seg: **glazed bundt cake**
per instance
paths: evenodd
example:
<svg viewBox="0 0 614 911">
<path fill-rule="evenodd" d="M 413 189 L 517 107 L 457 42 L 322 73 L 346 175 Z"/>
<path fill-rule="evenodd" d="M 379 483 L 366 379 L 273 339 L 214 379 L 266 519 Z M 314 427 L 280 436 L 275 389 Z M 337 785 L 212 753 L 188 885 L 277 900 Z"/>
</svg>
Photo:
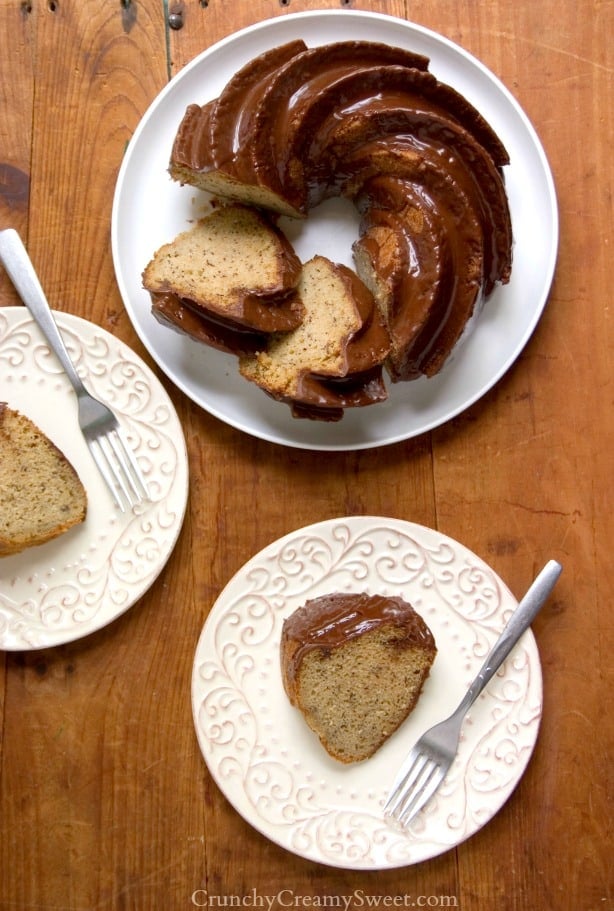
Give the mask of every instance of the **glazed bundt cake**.
<svg viewBox="0 0 614 911">
<path fill-rule="evenodd" d="M 301 711 L 329 754 L 345 763 L 360 761 L 370 757 L 393 733 L 415 707 L 436 655 L 436 645 L 428 626 L 412 606 L 401 598 L 364 594 L 333 593 L 311 600 L 288 617 L 282 627 L 280 656 L 283 685 L 292 704 Z"/>
<path fill-rule="evenodd" d="M 363 74 L 368 67 L 398 65 L 406 70 L 427 69 L 428 60 L 423 56 L 375 42 L 350 41 L 309 48 L 300 40 L 272 49 L 249 62 L 233 76 L 217 100 L 203 106 L 190 104 L 180 125 L 171 155 L 170 172 L 172 177 L 182 183 L 188 183 L 217 195 L 246 202 L 295 217 L 306 214 L 307 204 L 305 193 L 293 194 L 282 176 L 286 151 L 292 144 L 292 134 L 302 121 L 304 102 L 308 110 L 312 99 L 329 86 L 330 81 L 352 73 Z"/>
<path fill-rule="evenodd" d="M 357 272 L 376 297 L 392 338 L 387 368 L 393 382 L 434 375 L 442 368 L 475 312 L 497 283 L 510 281 L 513 232 L 501 169 L 510 162 L 502 142 L 479 112 L 453 88 L 438 81 L 428 70 L 429 61 L 420 55 L 373 42 L 346 41 L 310 48 L 297 40 L 255 58 L 232 78 L 218 98 L 203 106 L 190 104 L 176 134 L 169 167 L 172 178 L 221 196 L 296 217 L 305 217 L 314 206 L 328 198 L 340 195 L 353 201 L 361 214 L 360 236 L 353 250 Z"/>
<path fill-rule="evenodd" d="M 242 375 L 259 386 L 272 397 L 289 404 L 295 415 L 332 421 L 342 419 L 344 408 L 368 405 L 385 400 L 387 395 L 382 379 L 382 365 L 389 350 L 389 336 L 374 298 L 355 273 L 346 267 L 332 262 L 321 256 L 316 256 L 304 265 L 297 293 L 304 309 L 304 317 L 300 326 L 291 332 L 271 335 L 263 350 L 254 355 L 240 357 L 239 366 Z"/>
</svg>

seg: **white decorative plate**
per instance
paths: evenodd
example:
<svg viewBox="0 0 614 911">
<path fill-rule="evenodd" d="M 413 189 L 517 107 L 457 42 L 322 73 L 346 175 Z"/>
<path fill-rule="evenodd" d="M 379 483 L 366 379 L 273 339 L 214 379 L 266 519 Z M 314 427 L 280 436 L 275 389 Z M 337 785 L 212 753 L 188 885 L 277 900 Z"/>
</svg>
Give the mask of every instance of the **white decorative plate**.
<svg viewBox="0 0 614 911">
<path fill-rule="evenodd" d="M 406 21 L 367 11 L 315 11 L 278 17 L 245 29 L 214 45 L 181 70 L 155 100 L 142 119 L 126 151 L 117 182 L 112 219 L 112 241 L 115 270 L 124 303 L 137 332 L 163 371 L 196 403 L 225 422 L 259 438 L 292 447 L 320 450 L 346 450 L 370 448 L 413 437 L 441 424 L 467 408 L 493 386 L 517 358 L 533 332 L 547 300 L 558 248 L 558 214 L 552 175 L 537 134 L 516 101 L 492 73 L 466 51 L 436 33 Z M 491 123 L 510 152 L 511 164 L 505 171 L 515 240 L 512 282 L 497 289 L 445 368 L 436 378 L 389 385 L 389 401 L 365 408 L 347 409 L 343 420 L 335 424 L 293 419 L 287 406 L 270 400 L 260 389 L 239 377 L 235 358 L 206 348 L 158 324 L 151 314 L 149 295 L 141 288 L 141 272 L 158 247 L 172 238 L 203 212 L 204 193 L 173 183 L 166 172 L 174 136 L 187 104 L 213 99 L 238 67 L 265 50 L 299 37 L 312 46 L 345 38 L 380 41 L 417 51 L 431 58 L 431 72 L 463 93 Z M 281 221 L 303 262 L 318 252 L 351 266 L 351 245 L 357 234 L 358 216 L 348 202 L 333 200 L 313 210 L 306 222 Z"/>
<path fill-rule="evenodd" d="M 127 435 L 148 486 L 152 500 L 122 514 L 116 506 L 95 465 L 77 424 L 76 398 L 68 380 L 28 312 L 24 307 L 0 307 L 0 399 L 32 419 L 64 453 L 77 471 L 88 493 L 88 509 L 85 522 L 54 540 L 12 556 L 0 558 L 0 649 L 29 650 L 70 642 L 103 627 L 131 607 L 150 587 L 165 564 L 176 542 L 185 513 L 188 485 L 187 457 L 182 429 L 171 401 L 153 373 L 133 351 L 104 329 L 73 315 L 56 312 L 55 317 L 71 357 L 89 390 L 112 407 Z"/>
<path fill-rule="evenodd" d="M 528 630 L 467 716 L 456 761 L 442 787 L 405 833 L 384 819 L 382 810 L 389 787 L 408 751 L 426 728 L 447 716 L 458 704 L 518 602 L 493 570 L 461 544 L 430 529 L 404 521 L 377 517 L 350 517 L 326 521 L 299 530 L 271 544 L 248 562 L 230 581 L 211 610 L 197 646 L 192 679 L 192 705 L 198 741 L 209 770 L 228 800 L 253 827 L 286 849 L 312 861 L 354 869 L 386 869 L 412 864 L 435 856 L 455 846 L 479 830 L 504 804 L 522 775 L 536 742 L 542 707 L 541 667 L 533 634 Z M 338 590 L 403 595 L 425 619 L 434 635 L 439 651 L 420 699 L 410 717 L 370 760 L 349 766 L 331 759 L 284 693 L 279 664 L 280 633 L 284 618 L 309 599 Z"/>
</svg>

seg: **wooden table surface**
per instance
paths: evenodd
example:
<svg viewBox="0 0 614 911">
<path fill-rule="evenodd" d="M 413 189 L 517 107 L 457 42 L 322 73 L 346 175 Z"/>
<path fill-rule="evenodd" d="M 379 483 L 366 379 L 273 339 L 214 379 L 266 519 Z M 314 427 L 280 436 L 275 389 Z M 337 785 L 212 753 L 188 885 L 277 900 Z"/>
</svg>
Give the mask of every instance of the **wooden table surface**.
<svg viewBox="0 0 614 911">
<path fill-rule="evenodd" d="M 341 2 L 101 0 L 2 0 L 0 7 L 0 227 L 15 226 L 23 236 L 53 307 L 91 320 L 120 337 L 156 370 L 171 397 L 185 431 L 192 483 L 186 519 L 177 544 L 160 577 L 134 607 L 106 628 L 72 644 L 41 650 L 3 653 L 0 677 L 0 909 L 77 911 L 241 906 L 257 907 L 272 895 L 274 907 L 332 907 L 347 895 L 360 908 L 368 897 L 384 906 L 597 911 L 611 906 L 612 725 L 606 695 L 612 688 L 612 401 L 611 266 L 612 204 L 612 1 L 608 0 L 492 0 L 481 5 L 470 0 Z M 326 455 L 269 444 L 233 429 L 190 402 L 153 364 L 131 325 L 115 281 L 110 242 L 111 209 L 116 178 L 126 145 L 151 100 L 193 56 L 237 29 L 271 17 L 324 7 L 378 11 L 432 28 L 473 53 L 505 83 L 536 127 L 555 175 L 562 231 L 556 276 L 543 318 L 517 362 L 488 394 L 459 416 L 432 432 L 386 448 Z M 231 807 L 210 777 L 197 745 L 191 713 L 190 686 L 195 645 L 208 612 L 227 581 L 255 553 L 287 532 L 327 518 L 363 513 L 412 520 L 456 538 L 490 564 L 519 598 L 546 559 L 559 559 L 565 572 L 534 626 L 544 674 L 544 716 L 533 758 L 511 798 L 489 824 L 460 846 L 421 864 L 384 872 L 356 872 L 318 864 L 288 853 L 262 836 Z M 19 305 L 18 297 L 0 269 L 0 306 Z"/>
</svg>

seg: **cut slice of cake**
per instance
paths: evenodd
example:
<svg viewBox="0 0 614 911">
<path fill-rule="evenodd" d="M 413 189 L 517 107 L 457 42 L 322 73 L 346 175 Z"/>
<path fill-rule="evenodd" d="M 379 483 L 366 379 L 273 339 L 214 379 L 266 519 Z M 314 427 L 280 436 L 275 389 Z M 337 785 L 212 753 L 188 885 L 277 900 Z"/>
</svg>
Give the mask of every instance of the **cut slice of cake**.
<svg viewBox="0 0 614 911">
<path fill-rule="evenodd" d="M 300 710 L 328 753 L 343 763 L 360 761 L 371 757 L 408 716 L 415 706 L 436 655 L 435 641 L 426 623 L 410 604 L 398 597 L 350 593 L 333 593 L 309 601 L 284 620 L 281 639 L 281 669 L 284 688 L 292 704 Z"/>
<path fill-rule="evenodd" d="M 351 269 L 320 256 L 316 256 L 304 265 L 297 293 L 304 308 L 304 319 L 298 328 L 284 335 L 272 335 L 264 351 L 240 358 L 239 368 L 242 375 L 259 386 L 272 397 L 291 405 L 296 416 L 335 420 L 342 416 L 344 408 L 366 405 L 385 400 L 387 394 L 382 381 L 382 366 L 390 347 L 389 335 L 371 293 Z"/>
<path fill-rule="evenodd" d="M 87 506 L 86 492 L 75 469 L 59 449 L 28 417 L 0 402 L 0 556 L 15 554 L 29 547 L 42 544 L 62 534 L 85 519 Z"/>
<path fill-rule="evenodd" d="M 287 238 L 266 216 L 254 209 L 238 205 L 229 205 L 218 208 L 157 251 L 143 272 L 143 286 L 152 294 L 173 294 L 207 315 L 225 320 L 229 324 L 261 332 L 283 332 L 295 328 L 302 320 L 302 307 L 293 294 L 301 275 L 301 264 Z"/>
</svg>

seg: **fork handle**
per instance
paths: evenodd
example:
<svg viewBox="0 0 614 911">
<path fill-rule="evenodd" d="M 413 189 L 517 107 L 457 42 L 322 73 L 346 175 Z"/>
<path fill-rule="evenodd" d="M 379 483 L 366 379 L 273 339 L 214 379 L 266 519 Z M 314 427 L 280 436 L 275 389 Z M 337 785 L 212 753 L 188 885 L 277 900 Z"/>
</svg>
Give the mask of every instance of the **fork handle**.
<svg viewBox="0 0 614 911">
<path fill-rule="evenodd" d="M 81 393 L 84 388 L 70 358 L 46 297 L 23 242 L 15 229 L 10 228 L 0 231 L 0 258 L 6 271 L 24 303 L 41 330 L 46 340 L 60 362 L 76 392 Z"/>
<path fill-rule="evenodd" d="M 481 668 L 455 713 L 463 717 L 509 654 L 522 635 L 528 628 L 547 599 L 562 572 L 562 565 L 551 559 L 538 575 L 517 607 Z"/>
</svg>

